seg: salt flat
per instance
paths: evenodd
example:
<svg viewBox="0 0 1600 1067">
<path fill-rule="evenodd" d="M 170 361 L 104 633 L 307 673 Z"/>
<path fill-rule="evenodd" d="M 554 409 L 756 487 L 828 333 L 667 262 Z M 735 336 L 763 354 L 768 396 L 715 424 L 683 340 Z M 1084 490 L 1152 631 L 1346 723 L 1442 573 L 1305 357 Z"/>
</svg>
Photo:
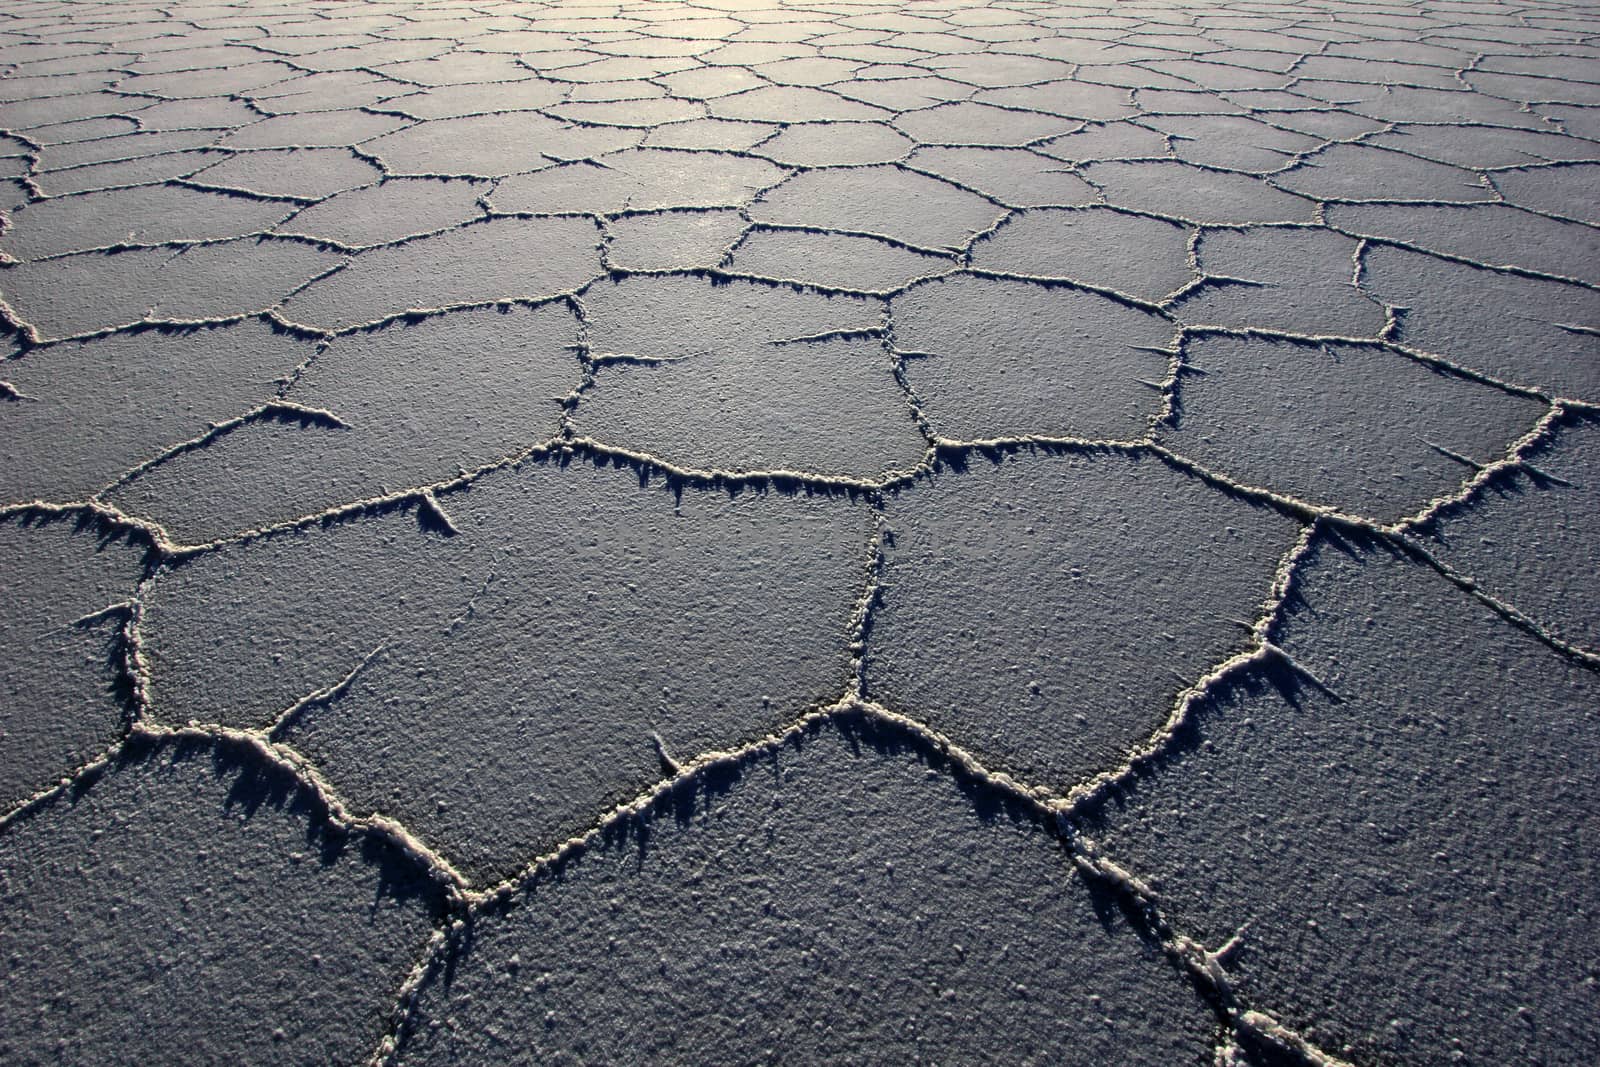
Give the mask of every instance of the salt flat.
<svg viewBox="0 0 1600 1067">
<path fill-rule="evenodd" d="M 0 22 L 0 1063 L 568 1063 L 1595 1064 L 1600 1050 L 1600 11 L 1554 0 L 1091 2 L 953 0 L 125 3 L 12 0 Z"/>
</svg>

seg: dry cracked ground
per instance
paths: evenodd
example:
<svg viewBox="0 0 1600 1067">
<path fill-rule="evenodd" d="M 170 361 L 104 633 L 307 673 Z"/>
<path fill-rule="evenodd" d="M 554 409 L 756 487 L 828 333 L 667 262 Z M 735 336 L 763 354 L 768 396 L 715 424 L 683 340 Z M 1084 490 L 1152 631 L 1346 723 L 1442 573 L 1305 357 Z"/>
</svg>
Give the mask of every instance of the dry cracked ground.
<svg viewBox="0 0 1600 1067">
<path fill-rule="evenodd" d="M 1600 12 L 1590 2 L 1237 0 L 1221 3 L 887 0 L 504 3 L 9 3 L 0 10 L 0 345 L 0 1059 L 3 1063 L 1045 1062 L 1249 1065 L 1600 1063 Z"/>
</svg>

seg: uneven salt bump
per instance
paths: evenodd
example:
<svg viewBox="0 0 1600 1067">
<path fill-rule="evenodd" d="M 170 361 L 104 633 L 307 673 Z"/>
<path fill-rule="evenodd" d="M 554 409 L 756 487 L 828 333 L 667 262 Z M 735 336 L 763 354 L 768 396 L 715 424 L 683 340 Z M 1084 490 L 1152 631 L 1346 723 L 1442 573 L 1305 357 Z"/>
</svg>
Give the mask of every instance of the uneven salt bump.
<svg viewBox="0 0 1600 1067">
<path fill-rule="evenodd" d="M 388 243 L 457 226 L 484 214 L 480 200 L 489 187 L 481 181 L 393 178 L 376 185 L 341 192 L 302 209 L 276 228 L 276 233 L 303 236 L 356 248 Z"/>
<path fill-rule="evenodd" d="M 767 85 L 726 96 L 720 96 L 708 101 L 707 108 L 713 117 L 726 119 L 783 123 L 799 121 L 857 121 L 890 118 L 890 113 L 880 108 L 848 99 L 825 90 L 801 87 Z"/>
<path fill-rule="evenodd" d="M 1366 140 L 1368 144 L 1397 149 L 1422 158 L 1460 166 L 1491 167 L 1511 167 L 1548 161 L 1583 160 L 1600 160 L 1600 144 L 1550 131 L 1540 131 L 1491 126 L 1483 127 L 1402 123 L 1390 132 L 1380 132 Z"/>
<path fill-rule="evenodd" d="M 1069 131 L 1074 124 L 1069 120 L 1036 112 L 1003 109 L 984 104 L 962 102 L 949 104 L 911 113 L 895 120 L 896 127 L 919 143 L 925 145 L 959 145 L 1014 146 L 1058 136 Z"/>
<path fill-rule="evenodd" d="M 623 363 L 602 369 L 595 387 L 578 403 L 572 423 L 578 433 L 627 450 L 657 456 L 683 467 L 734 472 L 783 471 L 870 480 L 917 466 L 927 447 L 905 397 L 895 382 L 891 357 L 875 337 L 718 348 L 677 363 L 642 365 Z"/>
<path fill-rule="evenodd" d="M 942 103 L 962 100 L 973 94 L 971 87 L 946 79 L 934 77 L 913 77 L 883 81 L 876 81 L 860 79 L 852 83 L 834 85 L 831 90 L 837 95 L 888 110 L 910 110 Z"/>
<path fill-rule="evenodd" d="M 1595 225 L 1600 224 L 1600 198 L 1595 192 L 1597 175 L 1600 167 L 1592 162 L 1567 166 L 1534 167 L 1497 174 L 1492 184 L 1509 202 L 1529 210 L 1555 215 L 1569 220 Z"/>
<path fill-rule="evenodd" d="M 1311 152 L 1327 145 L 1323 138 L 1242 115 L 1190 115 L 1159 115 L 1147 120 L 1149 126 L 1171 137 L 1172 154 L 1184 162 L 1258 174 L 1277 172 L 1293 166 L 1299 153 Z M 1307 162 L 1314 167 L 1319 156 L 1312 154 Z"/>
<path fill-rule="evenodd" d="M 650 130 L 642 143 L 643 147 L 717 151 L 744 151 L 752 149 L 769 139 L 779 127 L 771 124 L 717 119 L 705 119 L 675 123 Z"/>
<path fill-rule="evenodd" d="M 292 206 L 286 202 L 255 200 L 175 186 L 146 186 L 95 192 L 26 204 L 9 213 L 10 224 L 0 236 L 0 250 L 22 262 L 70 252 L 105 248 L 118 245 L 223 239 L 264 232 L 289 214 Z"/>
<path fill-rule="evenodd" d="M 1032 151 L 1036 154 L 1068 162 L 1086 162 L 1098 159 L 1164 158 L 1169 155 L 1168 143 L 1159 131 L 1124 121 L 1083 123 L 1072 132 L 1032 146 Z"/>
<path fill-rule="evenodd" d="M 1071 74 L 1071 67 L 1055 59 L 981 51 L 929 60 L 924 64 L 946 77 L 985 88 L 997 88 L 1009 86 L 1029 86 L 1067 77 Z"/>
<path fill-rule="evenodd" d="M 608 221 L 605 228 L 610 239 L 606 246 L 606 260 L 612 267 L 632 271 L 661 271 L 714 268 L 720 265 L 748 226 L 740 211 L 733 209 L 697 210 L 630 215 Z"/>
<path fill-rule="evenodd" d="M 267 196 L 319 200 L 349 189 L 372 184 L 382 177 L 383 172 L 374 164 L 343 148 L 292 148 L 288 149 L 263 149 L 239 154 L 196 173 L 192 179 L 195 185 L 233 190 Z"/>
<path fill-rule="evenodd" d="M 372 141 L 365 147 L 395 174 L 491 177 L 540 169 L 559 160 L 587 158 L 635 145 L 643 136 L 636 131 L 601 127 L 574 127 L 536 113 L 511 113 L 434 119 Z"/>
<path fill-rule="evenodd" d="M 374 66 L 377 72 L 389 77 L 430 87 L 458 84 L 489 82 L 512 83 L 537 77 L 533 72 L 510 56 L 497 56 L 464 54 L 427 57 Z"/>
<path fill-rule="evenodd" d="M 1398 337 L 1403 342 L 1499 380 L 1590 401 L 1600 401 L 1600 293 L 1584 286 L 1505 274 L 1393 247 L 1376 247 L 1364 259 L 1363 288 L 1387 304 L 1401 308 Z"/>
<path fill-rule="evenodd" d="M 598 283 L 586 290 L 581 300 L 587 325 L 587 343 L 594 357 L 627 356 L 648 360 L 688 359 L 704 353 L 750 345 L 777 347 L 783 342 L 839 333 L 869 332 L 881 328 L 882 306 L 880 301 L 796 290 L 790 287 L 744 281 L 721 282 L 693 276 L 643 277 Z"/>
<path fill-rule="evenodd" d="M 34 185 L 46 196 L 55 197 L 145 185 L 156 185 L 173 179 L 186 178 L 217 163 L 220 156 L 216 153 L 201 151 L 186 151 L 109 161 L 44 172 L 34 176 Z"/>
<path fill-rule="evenodd" d="M 337 330 L 382 321 L 410 312 L 503 301 L 547 299 L 582 287 L 599 274 L 599 232 L 592 220 L 575 217 L 555 218 L 496 218 L 396 245 L 374 248 L 352 258 L 347 266 L 305 288 L 285 302 L 280 313 L 290 322 L 321 330 Z"/>
<path fill-rule="evenodd" d="M 1600 540 L 1594 536 L 1593 517 L 1600 512 L 1600 468 L 1596 461 L 1597 425 L 1592 419 L 1559 426 L 1549 440 L 1525 454 L 1525 465 L 1497 479 L 1471 499 L 1443 510 L 1423 531 L 1426 546 L 1453 569 L 1472 578 L 1480 589 L 1519 608 L 1566 641 L 1590 650 L 1600 649 L 1600 616 L 1594 578 L 1600 571 Z"/>
<path fill-rule="evenodd" d="M 1356 236 L 1383 238 L 1401 242 L 1418 249 L 1491 266 L 1510 267 L 1577 280 L 1592 285 L 1600 281 L 1600 237 L 1592 226 L 1526 213 L 1504 204 L 1450 205 L 1417 204 L 1355 204 L 1330 206 L 1326 216 L 1331 227 Z"/>
<path fill-rule="evenodd" d="M 1006 205 L 1021 208 L 1034 208 L 1085 205 L 1095 202 L 1096 192 L 1087 182 L 1053 160 L 1022 149 L 970 147 L 922 147 L 907 158 L 907 166 L 975 190 Z"/>
<path fill-rule="evenodd" d="M 827 122 L 790 126 L 760 146 L 758 153 L 780 164 L 814 167 L 847 164 L 891 163 L 902 159 L 915 147 L 914 142 L 892 128 L 876 123 Z"/>
<path fill-rule="evenodd" d="M 1092 184 L 1101 189 L 1110 205 L 1185 221 L 1225 225 L 1271 222 L 1311 222 L 1315 212 L 1315 201 L 1280 191 L 1253 176 L 1220 172 L 1171 161 L 1128 162 L 1104 161 L 1085 164 L 1082 175 Z"/>
<path fill-rule="evenodd" d="M 1462 202 L 1482 202 L 1494 199 L 1493 190 L 1470 171 L 1395 153 L 1382 148 L 1360 145 L 1336 145 L 1271 178 L 1275 186 L 1323 200 Z"/>
<path fill-rule="evenodd" d="M 810 471 L 826 476 L 873 478 L 915 466 L 927 449 L 879 337 L 881 303 L 745 282 L 716 285 L 696 279 L 640 278 L 592 288 L 583 300 L 591 358 L 597 362 L 595 383 L 579 399 L 572 420 L 576 432 L 637 453 L 655 454 L 678 466 L 733 471 Z M 658 307 L 662 313 L 641 319 L 639 307 Z"/>
<path fill-rule="evenodd" d="M 762 190 L 783 180 L 787 172 L 763 160 L 704 152 L 640 149 L 612 154 L 592 163 L 579 163 L 508 178 L 498 184 L 489 199 L 499 211 L 583 212 L 593 214 L 614 214 L 625 210 L 644 211 L 680 208 L 742 207 Z"/>
<path fill-rule="evenodd" d="M 0 268 L 0 294 L 16 320 L 26 325 L 38 340 L 47 341 L 142 323 L 186 323 L 258 314 L 275 306 L 292 291 L 342 263 L 343 257 L 332 251 L 297 242 L 251 237 L 172 250 L 168 248 L 83 253 Z"/>
<path fill-rule="evenodd" d="M 378 105 L 375 109 L 421 120 L 457 118 L 494 113 L 532 110 L 559 102 L 566 96 L 565 88 L 541 81 L 521 81 L 514 83 L 467 84 L 442 86 L 392 97 Z"/>
<path fill-rule="evenodd" d="M 238 93 L 279 83 L 295 76 L 298 72 L 287 64 L 270 60 L 211 68 L 168 73 L 136 75 L 116 80 L 115 87 L 119 92 L 161 97 L 171 99 L 200 98 Z"/>
<path fill-rule="evenodd" d="M 1076 281 L 1157 302 L 1194 280 L 1187 253 L 1191 231 L 1171 222 L 1094 207 L 1068 211 L 1029 211 L 973 244 L 972 265 L 986 270 Z"/>
<path fill-rule="evenodd" d="M 608 126 L 648 128 L 667 123 L 697 119 L 706 117 L 706 108 L 698 102 L 672 99 L 625 99 L 616 101 L 604 100 L 578 100 L 556 105 L 548 109 L 549 113 L 576 123 Z"/>
<path fill-rule="evenodd" d="M 901 169 L 886 167 L 868 167 L 802 173 L 766 193 L 749 208 L 754 221 L 785 225 L 819 226 L 853 233 L 887 237 L 925 249 L 960 248 L 998 222 L 1006 212 L 992 202 L 949 183 Z"/>
<path fill-rule="evenodd" d="M 1246 230 L 1204 230 L 1197 246 L 1197 262 L 1202 274 L 1216 281 L 1188 294 L 1173 305 L 1173 312 L 1184 322 L 1250 329 L 1265 329 L 1314 336 L 1377 337 L 1388 323 L 1384 304 L 1356 287 L 1356 240 L 1316 229 L 1286 230 L 1259 228 Z"/>
<path fill-rule="evenodd" d="M 1114 86 L 1086 83 L 1081 79 L 1077 82 L 1062 82 L 1049 85 L 986 89 L 974 97 L 979 102 L 1004 107 L 1014 107 L 1072 119 L 1103 121 L 1138 114 L 1127 90 Z M 1087 45 L 1097 50 L 1105 50 L 1105 45 Z"/>
<path fill-rule="evenodd" d="M 221 138 L 217 143 L 222 146 L 240 149 L 259 149 L 309 147 L 339 147 L 359 143 L 404 127 L 405 119 L 351 110 L 335 116 L 322 114 L 296 114 L 273 117 L 239 128 Z"/>
<path fill-rule="evenodd" d="M 402 90 L 405 84 L 355 68 L 364 65 L 363 58 L 352 56 L 349 69 L 339 69 L 341 65 L 326 58 L 336 56 L 340 50 L 335 48 L 322 56 L 298 57 L 295 64 L 316 70 L 245 94 L 253 113 L 274 116 L 296 114 L 325 114 L 370 106 Z M 324 62 L 333 69 L 317 70 Z"/>
<path fill-rule="evenodd" d="M 727 271 L 771 279 L 790 280 L 833 289 L 891 292 L 920 279 L 955 270 L 956 260 L 913 251 L 877 239 L 806 231 L 757 229 L 742 240 L 727 261 Z"/>
</svg>

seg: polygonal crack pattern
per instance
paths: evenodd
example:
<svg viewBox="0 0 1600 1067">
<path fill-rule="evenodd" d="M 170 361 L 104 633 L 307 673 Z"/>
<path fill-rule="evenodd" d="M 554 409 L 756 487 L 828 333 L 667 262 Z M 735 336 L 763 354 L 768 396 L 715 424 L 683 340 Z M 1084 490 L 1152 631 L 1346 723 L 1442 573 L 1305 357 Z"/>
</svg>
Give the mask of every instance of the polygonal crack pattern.
<svg viewBox="0 0 1600 1067">
<path fill-rule="evenodd" d="M 167 453 L 105 495 L 126 513 L 155 518 L 175 540 L 200 543 L 279 523 L 406 486 L 443 481 L 489 464 L 559 430 L 562 400 L 578 364 L 573 349 L 578 324 L 570 308 L 558 303 L 533 307 L 486 308 L 341 336 L 325 346 L 281 392 L 282 414 L 216 433 L 201 447 Z"/>
<path fill-rule="evenodd" d="M 379 1038 L 385 1002 L 400 988 L 442 908 L 439 888 L 390 843 L 331 827 L 314 794 L 250 747 L 197 737 L 130 745 L 93 776 L 12 822 L 0 840 L 0 894 L 7 916 L 0 938 L 11 988 L 0 1029 L 0 1051 L 9 1062 L 146 1062 L 180 1057 L 197 1062 L 273 1058 L 283 1047 L 316 1062 L 353 1062 Z"/>
<path fill-rule="evenodd" d="M 1230 498 L 1153 456 L 1116 451 L 1070 455 L 1016 454 L 997 461 L 976 457 L 893 496 L 884 507 L 890 535 L 865 669 L 865 695 L 963 740 L 985 764 L 1062 790 L 1091 777 L 1159 729 L 1178 694 L 1213 664 L 1248 645 L 1250 634 L 1233 619 L 1254 619 L 1269 596 L 1273 568 L 1295 539 L 1298 524 L 1268 507 Z"/>
<path fill-rule="evenodd" d="M 464 932 L 456 965 L 428 976 L 399 1063 L 459 1063 L 509 1055 L 508 1063 L 538 1063 L 567 1058 L 761 1061 L 779 1054 L 810 1062 L 849 1062 L 866 1047 L 898 1060 L 933 1052 L 969 1059 L 1000 1046 L 1027 1060 L 1068 1046 L 1087 1062 L 1158 1064 L 1200 1062 L 1210 1054 L 1212 1015 L 1152 946 L 1142 945 L 1103 888 L 1084 884 L 1048 830 L 1007 798 L 955 777 L 904 733 L 849 721 L 807 733 L 745 765 L 669 797 L 485 913 Z"/>
<path fill-rule="evenodd" d="M 8 574 L 6 599 L 0 609 L 0 653 L 6 668 L 4 699 L 0 706 L 0 787 L 8 803 L 64 777 L 102 753 L 120 734 L 129 710 L 123 659 L 129 610 L 128 595 L 145 571 L 145 548 L 107 529 L 63 519 L 32 521 L 14 515 L 0 521 L 0 547 Z"/>
<path fill-rule="evenodd" d="M 1388 546 L 1332 535 L 1310 553 L 1282 625 L 1283 657 L 1218 689 L 1192 727 L 1195 737 L 1104 810 L 1104 845 L 1146 872 L 1176 921 L 1213 944 L 1240 935 L 1234 958 L 1241 988 L 1329 1051 L 1359 1062 L 1429 1061 L 1457 1050 L 1467 1062 L 1491 1062 L 1509 1049 L 1539 1049 L 1552 1062 L 1583 1064 L 1600 1052 L 1589 1018 L 1596 1007 L 1592 962 L 1580 931 L 1600 901 L 1583 838 L 1600 794 L 1596 765 L 1597 684 L 1594 674 L 1505 625 L 1491 610 Z M 1439 618 L 1449 617 L 1451 652 L 1439 648 Z"/>
<path fill-rule="evenodd" d="M 26 0 L 0 13 L 0 914 L 0 1059 L 11 1062 L 933 1059 L 1245 1064 L 1594 1062 L 1595 976 L 1582 919 L 1593 912 L 1600 414 L 1600 15 L 1563 0 L 1101 6 L 1043 2 L 648 3 L 129 5 Z"/>
<path fill-rule="evenodd" d="M 847 630 L 862 580 L 867 510 L 843 496 L 641 488 L 636 473 L 577 462 L 499 471 L 435 500 L 449 530 L 426 529 L 428 517 L 402 514 L 285 534 L 195 559 L 156 580 L 145 628 L 154 714 L 177 723 L 196 720 L 269 728 L 308 756 L 360 810 L 392 812 L 480 883 L 498 878 L 660 777 L 663 759 L 743 744 L 839 696 L 850 670 Z M 364 603 L 365 590 L 396 578 L 400 583 L 383 605 Z M 215 640 L 225 632 L 232 666 L 220 672 Z M 214 613 L 221 602 L 239 605 L 224 619 Z"/>
</svg>

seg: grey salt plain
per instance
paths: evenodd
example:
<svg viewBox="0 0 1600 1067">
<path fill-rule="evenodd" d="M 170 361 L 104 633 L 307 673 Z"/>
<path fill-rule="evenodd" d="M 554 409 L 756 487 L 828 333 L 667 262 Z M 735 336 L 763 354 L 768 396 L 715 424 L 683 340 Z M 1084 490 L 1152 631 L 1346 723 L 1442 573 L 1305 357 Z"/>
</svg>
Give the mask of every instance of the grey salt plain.
<svg viewBox="0 0 1600 1067">
<path fill-rule="evenodd" d="M 1381 522 L 1393 522 L 1419 512 L 1435 500 L 1456 492 L 1476 466 L 1498 460 L 1517 439 L 1532 430 L 1547 408 L 1535 400 L 1516 397 L 1397 354 L 1363 346 L 1218 336 L 1191 342 L 1185 361 L 1202 372 L 1187 378 L 1181 412 L 1156 436 L 1182 454 L 1229 477 Z"/>
<path fill-rule="evenodd" d="M 1600 157 L 1585 12 L 1546 5 L 1385 12 L 1318 3 L 1315 10 L 949 6 L 939 10 L 585 9 L 498 12 L 91 7 L 4 13 L 0 91 L 0 293 L 16 335 L 0 383 L 0 583 L 11 700 L 0 723 L 0 858 L 5 974 L 26 1024 L 1 1027 L 6 1059 L 297 1058 L 484 1057 L 495 1034 L 552 1057 L 650 1041 L 663 1057 L 792 1047 L 993 1054 L 1006 1042 L 1055 1060 L 1250 1063 L 1278 1019 L 1325 1052 L 1353 1060 L 1594 1059 L 1583 961 L 1592 668 L 1594 326 L 1591 162 Z M 1432 552 L 1389 560 L 1321 518 L 1310 557 L 1284 560 L 1312 513 L 1263 489 L 1385 520 L 1436 506 L 1435 518 L 1381 535 Z M 1084 784 L 1073 803 L 1150 817 L 1100 824 L 1117 869 L 1008 803 Z M 944 757 L 932 728 L 1015 784 Z M 1526 903 L 1518 925 L 1489 912 L 1493 895 Z M 665 796 L 646 816 L 615 809 L 649 789 Z M 1285 590 L 1287 623 L 1249 626 Z M 1227 661 L 1235 688 L 1189 689 Z M 1257 814 L 1289 824 L 1281 848 Z"/>
<path fill-rule="evenodd" d="M 273 399 L 276 379 L 288 375 L 314 352 L 314 345 L 254 319 L 178 332 L 149 331 L 111 335 L 29 351 L 4 365 L 5 379 L 20 396 L 4 409 L 6 443 L 12 461 L 0 467 L 0 494 L 8 501 L 83 499 L 98 493 L 131 467 L 149 461 L 206 432 L 215 423 L 234 418 Z M 75 432 L 64 437 L 60 427 L 68 420 Z"/>
<path fill-rule="evenodd" d="M 7 918 L 0 926 L 0 958 L 5 958 L 9 990 L 0 1005 L 0 1057 L 12 1062 L 151 1063 L 180 1055 L 191 1062 L 268 1061 L 290 1052 L 301 1061 L 358 1062 L 380 1036 L 383 1013 L 430 934 L 439 906 L 439 892 L 391 844 L 338 831 L 294 778 L 223 744 L 176 742 L 157 746 L 133 746 L 101 776 L 26 813 L 0 836 L 0 902 Z"/>
<path fill-rule="evenodd" d="M 1600 1056 L 1590 917 L 1600 904 L 1585 843 L 1600 796 L 1595 730 L 1600 695 L 1593 672 L 1533 641 L 1437 574 L 1380 546 L 1330 537 L 1315 546 L 1277 638 L 1297 666 L 1241 679 L 1220 691 L 1195 722 L 1193 738 L 1103 810 L 1101 844 L 1119 862 L 1150 873 L 1167 917 L 1213 947 L 1241 936 L 1231 969 L 1242 993 L 1329 1050 L 1357 1062 L 1501 1061 L 1527 1054 L 1575 1065 Z M 1438 636 L 1441 619 L 1449 619 L 1448 641 Z"/>
<path fill-rule="evenodd" d="M 1141 944 L 1113 904 L 1078 879 L 1058 843 L 1027 814 L 925 762 L 913 744 L 844 726 L 819 729 L 750 762 L 736 780 L 674 798 L 590 846 L 464 930 L 462 959 L 425 982 L 401 1064 L 457 1063 L 491 1058 L 519 1064 L 575 1059 L 853 1061 L 870 1048 L 872 1057 L 980 1059 L 997 1047 L 1022 1060 L 1051 1057 L 1066 1047 L 1081 1061 L 1156 1065 L 1210 1060 L 1212 1016 L 1159 952 Z"/>
<path fill-rule="evenodd" d="M 438 498 L 458 533 L 421 529 L 415 513 L 292 532 L 197 559 L 157 580 L 147 622 L 153 693 L 163 717 L 179 723 L 191 717 L 264 727 L 305 696 L 326 689 L 371 657 L 338 699 L 312 703 L 283 722 L 283 732 L 358 809 L 395 815 L 476 880 L 505 877 L 521 863 L 661 776 L 663 751 L 687 756 L 748 742 L 806 710 L 841 698 L 849 673 L 846 632 L 866 578 L 866 511 L 843 497 L 642 487 L 636 472 L 575 463 L 527 463 Z"/>
<path fill-rule="evenodd" d="M 554 436 L 559 428 L 562 398 L 576 386 L 581 369 L 572 349 L 578 326 L 569 309 L 560 303 L 537 307 L 483 308 L 342 336 L 327 344 L 284 390 L 281 399 L 318 413 L 267 418 L 236 428 L 203 449 L 175 455 L 120 485 L 109 496 L 126 513 L 154 518 L 177 541 L 199 543 L 289 521 L 348 502 L 384 496 L 410 486 L 445 482 Z"/>
<path fill-rule="evenodd" d="M 145 572 L 145 548 L 90 524 L 84 527 L 69 519 L 29 522 L 14 517 L 0 520 L 0 559 L 4 559 L 5 595 L 0 601 L 0 660 L 6 667 L 0 697 L 0 792 L 9 802 L 47 787 L 98 756 L 113 742 L 124 726 L 127 696 L 119 664 L 126 611 L 116 609 Z"/>
<path fill-rule="evenodd" d="M 1213 665 L 1247 646 L 1247 635 L 1236 620 L 1253 621 L 1270 595 L 1274 566 L 1296 537 L 1297 523 L 1269 509 L 1229 497 L 1155 458 L 1114 453 L 1091 455 L 1013 455 L 993 460 L 976 456 L 890 498 L 885 511 L 891 535 L 864 669 L 868 697 L 916 717 L 974 750 L 985 763 L 1064 792 L 1160 729 L 1177 695 Z"/>
</svg>

